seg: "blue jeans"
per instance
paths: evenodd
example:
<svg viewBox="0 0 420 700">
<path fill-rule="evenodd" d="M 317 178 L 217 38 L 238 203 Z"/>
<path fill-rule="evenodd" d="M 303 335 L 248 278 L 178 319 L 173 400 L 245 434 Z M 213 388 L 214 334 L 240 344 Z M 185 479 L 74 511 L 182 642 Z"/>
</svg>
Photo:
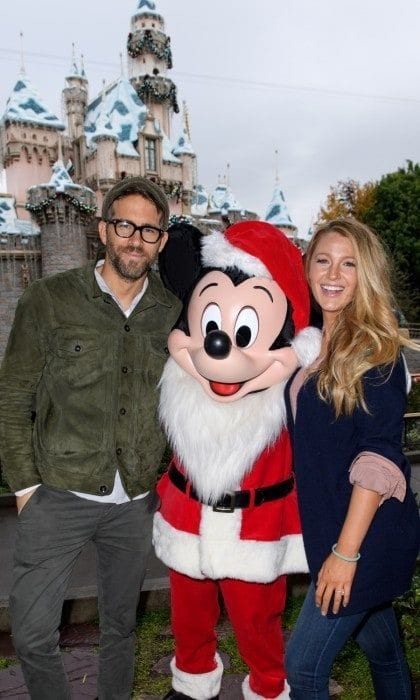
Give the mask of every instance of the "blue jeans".
<svg viewBox="0 0 420 700">
<path fill-rule="evenodd" d="M 390 604 L 349 616 L 329 617 L 323 616 L 315 604 L 315 588 L 311 585 L 287 647 L 285 663 L 288 681 L 291 688 L 290 700 L 328 700 L 329 677 L 335 658 L 348 639 L 353 636 L 368 658 L 375 692 L 375 697 L 379 700 L 412 700 L 412 689 L 409 670 L 400 642 L 398 628 L 393 608 Z"/>
</svg>

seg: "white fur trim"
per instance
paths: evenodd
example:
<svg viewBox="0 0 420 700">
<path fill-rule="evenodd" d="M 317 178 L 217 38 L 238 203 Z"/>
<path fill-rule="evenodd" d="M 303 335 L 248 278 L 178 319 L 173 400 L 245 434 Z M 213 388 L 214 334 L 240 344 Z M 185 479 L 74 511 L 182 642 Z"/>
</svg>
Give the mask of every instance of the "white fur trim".
<svg viewBox="0 0 420 700">
<path fill-rule="evenodd" d="M 247 395 L 236 402 L 225 404 L 212 400 L 205 392 L 200 383 L 177 364 L 173 358 L 169 358 L 165 366 L 160 384 L 161 392 L 159 412 L 166 433 L 173 449 L 181 461 L 188 477 L 193 483 L 196 491 L 204 502 L 215 502 L 226 492 L 238 489 L 245 475 L 250 472 L 256 460 L 266 447 L 276 441 L 286 421 L 286 412 L 284 402 L 284 381 L 262 392 Z"/>
<path fill-rule="evenodd" d="M 175 657 L 171 660 L 170 666 L 173 675 L 172 680 L 172 686 L 175 691 L 180 692 L 197 700 L 207 700 L 214 697 L 219 694 L 223 670 L 223 664 L 219 654 L 216 653 L 215 660 L 217 665 L 215 669 L 207 673 L 197 674 L 186 673 L 177 668 Z"/>
<path fill-rule="evenodd" d="M 242 689 L 244 700 L 268 700 L 263 696 L 259 695 L 252 691 L 249 684 L 249 675 L 247 675 L 244 680 L 242 684 Z M 277 696 L 272 700 L 290 700 L 290 687 L 285 679 L 285 686 L 283 691 Z"/>
<path fill-rule="evenodd" d="M 213 231 L 203 238 L 201 255 L 204 267 L 215 267 L 223 269 L 230 267 L 236 267 L 250 276 L 261 277 L 272 279 L 272 276 L 260 259 L 253 256 L 236 247 L 232 246 L 223 234 L 218 231 Z"/>
<path fill-rule="evenodd" d="M 321 333 L 317 328 L 309 326 L 300 331 L 296 337 L 293 340 L 291 344 L 297 355 L 299 362 L 302 367 L 308 367 L 315 361 L 319 354 L 321 345 Z"/>
<path fill-rule="evenodd" d="M 308 567 L 301 535 L 287 535 L 276 541 L 240 540 L 239 536 L 241 524 L 241 513 L 240 509 L 230 513 L 216 513 L 208 506 L 203 506 L 201 523 L 199 536 L 177 530 L 166 521 L 159 512 L 154 515 L 154 542 L 156 554 L 166 565 L 175 570 L 196 579 L 208 578 L 212 579 L 233 578 L 250 582 L 269 583 L 281 575 L 291 573 L 307 573 Z"/>
<path fill-rule="evenodd" d="M 153 528 L 153 540 L 156 556 L 169 567 L 192 578 L 199 579 L 206 578 L 200 569 L 200 545 L 199 536 L 176 529 L 167 522 L 162 516 L 160 512 L 156 512 L 154 517 Z"/>
</svg>

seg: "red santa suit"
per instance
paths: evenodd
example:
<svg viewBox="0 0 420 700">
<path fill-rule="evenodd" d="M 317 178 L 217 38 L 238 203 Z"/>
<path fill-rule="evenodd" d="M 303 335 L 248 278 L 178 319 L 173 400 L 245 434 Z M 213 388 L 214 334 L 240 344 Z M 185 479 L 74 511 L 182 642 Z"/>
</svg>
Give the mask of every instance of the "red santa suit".
<svg viewBox="0 0 420 700">
<path fill-rule="evenodd" d="M 223 667 L 217 648 L 215 628 L 219 614 L 219 595 L 221 591 L 228 615 L 234 629 L 240 653 L 249 667 L 249 674 L 242 685 L 246 700 L 285 699 L 289 697 L 283 662 L 284 652 L 280 618 L 285 606 L 285 574 L 307 571 L 294 485 L 291 449 L 285 422 L 285 412 L 283 394 L 285 381 L 247 395 L 236 402 L 223 404 L 209 398 L 194 377 L 169 357 L 161 382 L 160 415 L 175 454 L 168 471 L 158 483 L 161 504 L 154 521 L 154 543 L 157 556 L 170 568 L 172 623 L 177 650 L 171 664 L 174 690 L 196 700 L 207 700 L 218 697 Z M 307 365 L 317 354 L 318 340 L 313 333 L 304 330 L 295 346 Z"/>
</svg>

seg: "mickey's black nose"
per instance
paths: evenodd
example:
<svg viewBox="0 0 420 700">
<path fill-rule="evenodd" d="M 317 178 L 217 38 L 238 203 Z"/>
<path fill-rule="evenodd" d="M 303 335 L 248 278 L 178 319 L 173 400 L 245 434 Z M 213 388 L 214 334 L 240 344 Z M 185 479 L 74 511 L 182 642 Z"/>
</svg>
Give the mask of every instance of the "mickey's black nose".
<svg viewBox="0 0 420 700">
<path fill-rule="evenodd" d="M 209 332 L 206 336 L 204 342 L 204 349 L 209 356 L 215 359 L 224 359 L 229 355 L 232 343 L 228 335 L 223 331 L 219 330 L 215 330 Z"/>
</svg>

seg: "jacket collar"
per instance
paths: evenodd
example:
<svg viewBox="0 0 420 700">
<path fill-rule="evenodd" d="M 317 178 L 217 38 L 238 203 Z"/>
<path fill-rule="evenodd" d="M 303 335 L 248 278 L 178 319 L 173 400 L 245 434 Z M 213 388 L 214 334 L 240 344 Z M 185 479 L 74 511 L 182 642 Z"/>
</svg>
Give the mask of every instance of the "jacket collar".
<svg viewBox="0 0 420 700">
<path fill-rule="evenodd" d="M 139 309 L 143 309 L 157 303 L 168 308 L 174 307 L 174 297 L 164 286 L 158 273 L 152 271 L 148 275 L 149 284 L 145 293 L 138 305 Z M 107 296 L 100 288 L 96 280 L 94 273 L 96 262 L 92 262 L 85 266 L 82 270 L 92 298 L 102 297 Z"/>
</svg>

